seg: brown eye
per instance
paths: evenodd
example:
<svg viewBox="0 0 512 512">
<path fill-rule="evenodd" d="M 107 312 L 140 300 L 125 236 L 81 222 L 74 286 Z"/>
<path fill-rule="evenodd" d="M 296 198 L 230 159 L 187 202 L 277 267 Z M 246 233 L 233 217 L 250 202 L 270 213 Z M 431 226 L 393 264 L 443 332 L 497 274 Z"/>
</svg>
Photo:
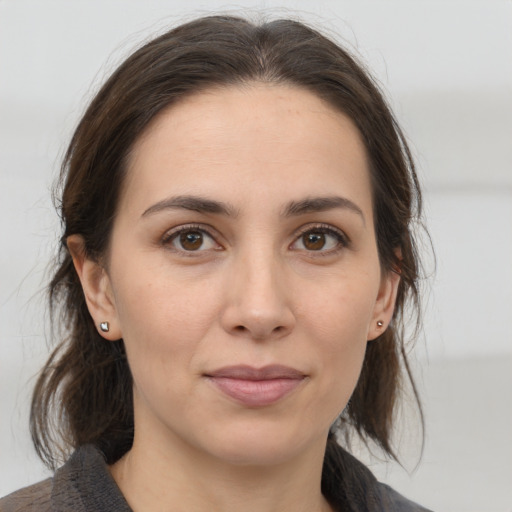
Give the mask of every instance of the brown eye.
<svg viewBox="0 0 512 512">
<path fill-rule="evenodd" d="M 310 252 L 317 252 L 320 254 L 331 254 L 337 250 L 347 247 L 349 244 L 347 237 L 340 231 L 330 226 L 322 226 L 314 227 L 302 233 L 291 246 L 292 249 Z"/>
<path fill-rule="evenodd" d="M 180 244 L 182 248 L 188 251 L 195 251 L 201 248 L 203 241 L 203 234 L 198 231 L 190 231 L 179 234 L 179 238 Z"/>
<path fill-rule="evenodd" d="M 326 243 L 326 237 L 324 233 L 310 232 L 303 235 L 302 238 L 303 244 L 306 249 L 309 250 L 315 251 L 323 249 Z"/>
<path fill-rule="evenodd" d="M 210 250 L 218 250 L 220 247 L 212 236 L 206 231 L 202 229 L 193 227 L 187 227 L 185 226 L 176 230 L 172 233 L 164 237 L 163 243 L 178 252 L 186 253 L 197 252 L 202 252 Z"/>
</svg>

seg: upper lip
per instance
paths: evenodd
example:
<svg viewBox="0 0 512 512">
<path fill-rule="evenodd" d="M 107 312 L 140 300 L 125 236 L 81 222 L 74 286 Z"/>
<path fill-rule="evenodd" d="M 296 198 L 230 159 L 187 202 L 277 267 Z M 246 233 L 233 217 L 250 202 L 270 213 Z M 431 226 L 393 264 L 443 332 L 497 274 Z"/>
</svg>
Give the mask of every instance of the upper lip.
<svg viewBox="0 0 512 512">
<path fill-rule="evenodd" d="M 304 373 L 294 368 L 282 365 L 269 365 L 261 368 L 257 368 L 247 365 L 237 365 L 233 366 L 226 366 L 207 373 L 205 376 L 217 378 L 228 378 L 242 380 L 252 380 L 256 381 L 260 380 L 283 379 L 301 379 L 305 377 Z"/>
</svg>

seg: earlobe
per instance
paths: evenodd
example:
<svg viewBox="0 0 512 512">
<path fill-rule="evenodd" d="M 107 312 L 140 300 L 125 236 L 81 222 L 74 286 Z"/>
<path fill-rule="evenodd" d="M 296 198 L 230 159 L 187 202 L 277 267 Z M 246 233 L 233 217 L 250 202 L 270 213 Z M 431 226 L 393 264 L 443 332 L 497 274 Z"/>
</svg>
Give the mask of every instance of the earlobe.
<svg viewBox="0 0 512 512">
<path fill-rule="evenodd" d="M 97 261 L 88 257 L 85 250 L 83 238 L 79 235 L 70 235 L 67 240 L 67 246 L 73 260 L 74 266 L 80 280 L 87 305 L 89 311 L 97 329 L 101 336 L 108 340 L 113 341 L 122 337 L 117 319 L 117 314 L 113 295 L 109 277 L 104 267 Z M 108 325 L 108 329 L 105 329 L 105 325 Z"/>
<path fill-rule="evenodd" d="M 384 333 L 393 316 L 394 309 L 400 281 L 400 276 L 398 272 L 394 271 L 389 271 L 382 277 L 378 295 L 369 327 L 367 337 L 368 341 L 372 340 Z"/>
</svg>

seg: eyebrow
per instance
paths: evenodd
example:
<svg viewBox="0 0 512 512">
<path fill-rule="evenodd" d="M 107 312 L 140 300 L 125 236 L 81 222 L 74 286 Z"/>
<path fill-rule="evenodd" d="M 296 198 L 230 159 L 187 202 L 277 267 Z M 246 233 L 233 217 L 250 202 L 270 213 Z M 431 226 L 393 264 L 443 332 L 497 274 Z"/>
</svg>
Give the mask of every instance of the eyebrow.
<svg viewBox="0 0 512 512">
<path fill-rule="evenodd" d="M 202 213 L 225 215 L 231 217 L 235 217 L 238 215 L 238 211 L 232 206 L 223 202 L 213 200 L 198 196 L 183 195 L 167 198 L 158 202 L 147 209 L 143 212 L 142 217 L 143 217 L 169 209 L 182 209 L 194 211 Z"/>
<path fill-rule="evenodd" d="M 347 209 L 361 216 L 363 223 L 366 224 L 365 217 L 361 208 L 352 201 L 346 198 L 338 196 L 329 196 L 327 197 L 314 197 L 308 198 L 298 201 L 292 201 L 285 206 L 283 216 L 288 217 L 302 215 L 310 213 L 320 212 L 338 208 Z"/>
<path fill-rule="evenodd" d="M 143 212 L 142 217 L 170 209 L 182 209 L 204 213 L 222 215 L 235 218 L 240 214 L 235 207 L 227 203 L 198 196 L 186 195 L 181 195 L 164 199 L 151 206 Z M 365 217 L 360 207 L 350 200 L 346 198 L 338 196 L 329 196 L 327 197 L 312 197 L 297 201 L 290 201 L 285 207 L 281 215 L 284 217 L 293 217 L 311 213 L 326 211 L 338 208 L 347 209 L 361 216 L 365 225 Z"/>
</svg>

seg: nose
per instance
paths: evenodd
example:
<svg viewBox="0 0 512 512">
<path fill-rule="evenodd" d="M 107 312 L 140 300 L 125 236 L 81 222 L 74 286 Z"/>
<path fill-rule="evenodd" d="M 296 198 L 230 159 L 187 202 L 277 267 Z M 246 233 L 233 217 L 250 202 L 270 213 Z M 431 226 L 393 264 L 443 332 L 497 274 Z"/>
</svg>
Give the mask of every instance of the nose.
<svg viewBox="0 0 512 512">
<path fill-rule="evenodd" d="M 241 258 L 230 267 L 227 279 L 225 308 L 223 308 L 221 321 L 224 329 L 231 334 L 257 340 L 277 339 L 288 335 L 294 328 L 296 319 L 293 311 L 290 290 L 287 285 L 284 273 L 275 257 L 261 254 L 257 255 L 253 254 L 249 257 Z"/>
</svg>

